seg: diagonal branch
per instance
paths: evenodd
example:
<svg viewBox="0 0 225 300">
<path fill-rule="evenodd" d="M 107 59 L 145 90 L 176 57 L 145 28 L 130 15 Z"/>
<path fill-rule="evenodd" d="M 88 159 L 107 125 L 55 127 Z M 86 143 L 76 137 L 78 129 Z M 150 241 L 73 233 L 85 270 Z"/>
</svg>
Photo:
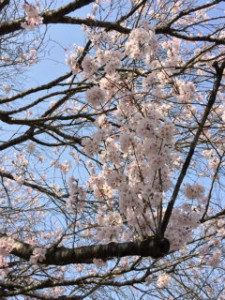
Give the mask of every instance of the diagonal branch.
<svg viewBox="0 0 225 300">
<path fill-rule="evenodd" d="M 1 1 L 0 2 L 0 13 L 4 7 L 9 4 L 9 0 L 3 0 Z"/>
<path fill-rule="evenodd" d="M 94 0 L 75 0 L 71 2 L 63 6 L 62 6 L 55 10 L 47 12 L 46 15 L 47 16 L 55 18 L 60 17 L 63 15 L 66 15 L 74 11 L 92 3 L 96 1 Z"/>
<path fill-rule="evenodd" d="M 128 34 L 131 32 L 131 29 L 124 27 L 119 24 L 119 22 L 111 22 L 107 21 L 95 20 L 90 18 L 86 18 L 84 19 L 66 16 L 62 16 L 59 18 L 44 18 L 44 23 L 48 24 L 51 23 L 71 24 L 78 25 L 86 25 L 92 27 L 97 27 L 104 28 L 108 30 L 114 30 L 121 33 Z"/>
<path fill-rule="evenodd" d="M 196 134 L 190 146 L 189 152 L 186 158 L 174 189 L 174 191 L 170 200 L 167 207 L 162 223 L 162 236 L 165 232 L 170 219 L 172 212 L 173 208 L 179 192 L 182 183 L 190 164 L 193 155 L 196 147 L 198 143 L 199 138 L 203 130 L 206 121 L 209 115 L 213 105 L 216 99 L 218 90 L 222 79 L 223 73 L 225 66 L 225 61 L 219 66 L 217 62 L 214 63 L 214 67 L 216 71 L 216 80 L 215 80 L 213 88 L 210 94 L 208 102 L 203 115 L 202 119 L 200 123 Z"/>
<path fill-rule="evenodd" d="M 89 4 L 94 2 L 94 0 L 76 0 L 69 3 L 64 6 L 59 7 L 58 9 L 49 11 L 42 14 L 44 21 L 42 21 L 46 24 L 51 23 L 52 20 L 56 20 L 56 21 L 62 17 L 63 16 L 68 14 Z M 21 18 L 11 21 L 3 22 L 0 26 L 0 36 L 3 35 L 20 30 L 22 30 L 21 26 L 21 22 L 23 22 L 25 18 Z M 5 3 L 3 2 L 2 6 Z"/>
<path fill-rule="evenodd" d="M 183 10 L 168 23 L 167 24 L 168 28 L 169 27 L 177 21 L 183 17 L 187 15 L 189 15 L 194 12 L 206 9 L 216 5 L 217 4 L 218 4 L 225 1 L 223 0 L 214 0 L 216 1 L 208 2 L 207 2 L 193 8 L 188 9 L 184 10 Z"/>
</svg>

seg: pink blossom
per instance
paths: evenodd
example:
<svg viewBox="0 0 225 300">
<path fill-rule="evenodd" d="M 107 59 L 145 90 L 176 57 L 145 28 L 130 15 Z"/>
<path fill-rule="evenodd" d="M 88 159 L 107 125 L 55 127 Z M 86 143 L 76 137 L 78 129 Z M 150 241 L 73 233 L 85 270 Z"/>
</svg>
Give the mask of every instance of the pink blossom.
<svg viewBox="0 0 225 300">
<path fill-rule="evenodd" d="M 68 64 L 71 69 L 73 74 L 77 74 L 80 70 L 80 68 L 78 64 L 77 63 L 78 51 L 76 48 L 74 51 L 69 54 L 68 53 L 65 60 L 67 64 Z M 69 82 L 70 84 L 71 79 L 70 77 L 68 84 Z"/>
<path fill-rule="evenodd" d="M 92 58 L 88 56 L 86 56 L 83 60 L 81 65 L 82 65 L 83 70 L 86 74 L 85 73 L 86 77 L 88 77 L 92 75 L 98 70 L 98 66 L 93 58 Z"/>
<path fill-rule="evenodd" d="M 27 151 L 30 153 L 34 153 L 36 148 L 36 147 L 34 143 L 30 142 L 27 146 Z"/>
<path fill-rule="evenodd" d="M 35 264 L 39 263 L 37 262 L 42 262 L 45 258 L 46 253 L 46 249 L 41 247 L 35 247 L 31 256 L 30 257 L 30 263 Z"/>
<path fill-rule="evenodd" d="M 100 88 L 101 87 L 95 86 L 91 88 L 86 92 L 86 98 L 88 103 L 92 104 L 93 106 L 97 106 L 101 104 L 105 101 L 105 91 Z"/>
<path fill-rule="evenodd" d="M 67 174 L 71 168 L 71 163 L 68 161 L 63 162 L 65 163 L 58 162 L 54 163 L 56 162 L 53 163 L 55 167 L 60 169 L 61 170 L 63 174 Z"/>
<path fill-rule="evenodd" d="M 74 204 L 80 211 L 83 207 L 83 202 L 81 201 L 84 201 L 86 197 L 86 193 L 84 188 L 80 186 L 78 186 L 78 179 L 71 177 L 69 180 L 69 197 L 67 201 L 67 207 L 71 210 L 73 211 L 74 207 Z"/>
<path fill-rule="evenodd" d="M 25 3 L 22 6 L 23 9 L 27 16 L 26 16 L 25 20 L 26 21 L 21 23 L 21 27 L 25 29 L 33 29 L 37 27 L 39 25 L 43 23 L 43 19 L 39 14 L 40 4 L 38 3 L 36 3 L 36 5 Z"/>
<path fill-rule="evenodd" d="M 30 57 L 32 58 L 36 55 L 37 51 L 38 50 L 32 49 L 30 51 Z"/>
<path fill-rule="evenodd" d="M 0 255 L 0 267 L 2 268 L 3 267 L 7 267 L 8 263 L 4 256 Z M 5 271 L 7 270 L 6 268 Z"/>
<path fill-rule="evenodd" d="M 217 222 L 217 226 L 220 228 L 224 226 L 225 224 L 225 220 L 221 219 L 220 218 Z"/>
<path fill-rule="evenodd" d="M 164 274 L 159 275 L 157 282 L 157 287 L 159 288 L 163 288 L 167 286 L 171 280 L 171 277 L 166 273 L 162 273 Z"/>
<path fill-rule="evenodd" d="M 9 255 L 10 253 L 13 249 L 14 244 L 14 240 L 10 238 L 6 237 L 2 237 L 1 239 L 0 237 L 0 254 L 3 255 Z"/>
<path fill-rule="evenodd" d="M 185 184 L 184 191 L 184 195 L 189 199 L 200 199 L 204 196 L 204 192 L 205 190 L 203 186 L 197 183 L 192 185 L 188 184 Z"/>
<path fill-rule="evenodd" d="M 157 45 L 155 37 L 154 32 L 151 30 L 148 31 L 143 28 L 137 28 L 133 30 L 132 30 L 130 34 L 128 42 L 126 42 L 125 46 L 125 50 L 126 54 L 135 59 L 140 59 L 149 52 L 150 52 L 154 53 L 157 47 Z"/>
<path fill-rule="evenodd" d="M 219 263 L 221 259 L 222 251 L 220 249 L 216 249 L 218 250 L 215 250 L 211 256 L 207 258 L 207 259 L 206 263 L 212 266 L 217 266 Z"/>
<path fill-rule="evenodd" d="M 2 90 L 4 90 L 4 92 L 9 93 L 10 93 L 11 89 L 12 91 L 12 86 L 4 85 L 2 85 Z"/>
<path fill-rule="evenodd" d="M 93 260 L 93 264 L 94 263 L 96 267 L 101 267 L 106 265 L 106 262 L 104 260 L 100 259 L 98 259 L 94 258 Z"/>
</svg>

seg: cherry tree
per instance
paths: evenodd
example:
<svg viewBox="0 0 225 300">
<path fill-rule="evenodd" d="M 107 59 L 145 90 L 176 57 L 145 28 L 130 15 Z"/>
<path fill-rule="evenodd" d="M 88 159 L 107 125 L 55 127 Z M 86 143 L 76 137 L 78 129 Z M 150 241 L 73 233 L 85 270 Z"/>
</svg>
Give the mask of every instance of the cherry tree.
<svg viewBox="0 0 225 300">
<path fill-rule="evenodd" d="M 224 96 L 225 40 L 225 1 L 173 0 L 102 0 L 32 1 L 1 0 L 0 5 L 0 49 L 1 83 L 0 204 L 1 227 L 0 234 L 0 299 L 7 299 L 180 299 L 225 299 L 224 286 L 225 267 L 224 263 L 225 211 L 224 194 L 225 184 L 225 100 Z M 68 26 L 80 27 L 84 36 L 85 44 L 71 44 L 71 48 L 66 50 L 63 63 L 68 71 L 43 84 L 27 87 L 25 80 L 36 64 L 45 64 L 45 49 L 51 53 L 46 32 L 51 34 L 56 24 L 63 26 L 66 35 Z"/>
</svg>

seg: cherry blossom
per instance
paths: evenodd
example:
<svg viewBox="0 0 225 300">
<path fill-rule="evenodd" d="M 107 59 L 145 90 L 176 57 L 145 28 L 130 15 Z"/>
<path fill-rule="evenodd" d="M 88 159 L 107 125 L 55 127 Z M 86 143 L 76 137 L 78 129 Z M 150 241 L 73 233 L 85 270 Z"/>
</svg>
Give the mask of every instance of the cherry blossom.
<svg viewBox="0 0 225 300">
<path fill-rule="evenodd" d="M 39 247 L 35 247 L 33 251 L 33 253 L 30 258 L 30 262 L 33 264 L 37 264 L 38 262 L 42 262 L 45 258 L 46 253 L 46 249 Z"/>
<path fill-rule="evenodd" d="M 171 299 L 223 299 L 225 268 L 223 263 L 225 230 L 224 185 L 225 146 L 224 139 L 225 102 L 224 91 L 224 19 L 222 1 L 138 1 L 88 1 L 45 1 L 41 4 L 25 2 L 22 6 L 14 1 L 0 1 L 2 20 L 0 27 L 1 34 L 0 73 L 1 80 L 0 203 L 1 228 L 0 249 L 1 285 L 0 298 L 49 299 L 119 298 L 136 299 L 148 298 Z M 34 78 L 39 67 L 52 72 L 52 78 L 48 79 L 48 72 Z"/>
<path fill-rule="evenodd" d="M 87 102 L 93 105 L 94 106 L 96 106 L 104 102 L 105 98 L 105 91 L 98 87 L 99 86 L 95 86 L 91 88 L 87 91 L 86 96 Z"/>
<path fill-rule="evenodd" d="M 35 5 L 33 4 L 24 3 L 22 7 L 27 16 L 26 16 L 25 20 L 26 21 L 21 23 L 21 27 L 25 29 L 33 29 L 37 27 L 39 25 L 43 23 L 43 19 L 39 14 L 40 7 L 40 3 L 37 2 Z"/>
<path fill-rule="evenodd" d="M 160 288 L 162 288 L 166 286 L 167 286 L 171 279 L 171 278 L 168 274 L 164 273 L 162 274 L 158 277 L 157 284 L 157 286 Z"/>
</svg>

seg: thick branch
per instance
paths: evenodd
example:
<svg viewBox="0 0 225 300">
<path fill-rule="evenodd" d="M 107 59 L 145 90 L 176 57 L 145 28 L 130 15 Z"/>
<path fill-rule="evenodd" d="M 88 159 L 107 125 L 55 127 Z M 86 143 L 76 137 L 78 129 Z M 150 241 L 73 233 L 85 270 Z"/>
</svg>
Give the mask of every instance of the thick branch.
<svg viewBox="0 0 225 300">
<path fill-rule="evenodd" d="M 48 12 L 47 11 L 46 16 L 54 18 L 61 17 L 62 15 L 66 15 L 74 11 L 92 3 L 96 1 L 94 0 L 76 0 L 69 3 L 64 6 L 62 6 L 57 9 L 53 11 Z"/>
<path fill-rule="evenodd" d="M 53 19 L 54 20 L 56 21 L 63 16 L 72 12 L 89 4 L 95 1 L 93 0 L 78 0 L 70 2 L 66 5 L 59 8 L 55 10 L 49 11 L 43 14 L 42 16 L 44 20 L 43 23 L 46 24 L 51 23 Z M 0 36 L 20 30 L 22 30 L 21 26 L 21 22 L 23 22 L 25 18 L 22 18 L 11 21 L 2 23 L 0 26 Z"/>
<path fill-rule="evenodd" d="M 118 243 L 114 243 L 86 246 L 80 247 L 73 249 L 63 247 L 51 248 L 47 250 L 46 256 L 45 260 L 41 261 L 40 264 L 51 265 L 65 265 L 75 263 L 92 263 L 95 258 L 97 259 L 108 260 L 114 257 L 119 258 L 127 256 L 137 256 L 157 258 L 163 257 L 165 255 L 169 252 L 170 244 L 168 240 L 164 238 L 163 239 L 153 238 L 154 237 L 141 241 Z M 31 245 L 20 241 L 15 240 L 14 246 L 11 254 L 24 259 L 29 260 L 32 254 L 33 249 Z"/>
</svg>

